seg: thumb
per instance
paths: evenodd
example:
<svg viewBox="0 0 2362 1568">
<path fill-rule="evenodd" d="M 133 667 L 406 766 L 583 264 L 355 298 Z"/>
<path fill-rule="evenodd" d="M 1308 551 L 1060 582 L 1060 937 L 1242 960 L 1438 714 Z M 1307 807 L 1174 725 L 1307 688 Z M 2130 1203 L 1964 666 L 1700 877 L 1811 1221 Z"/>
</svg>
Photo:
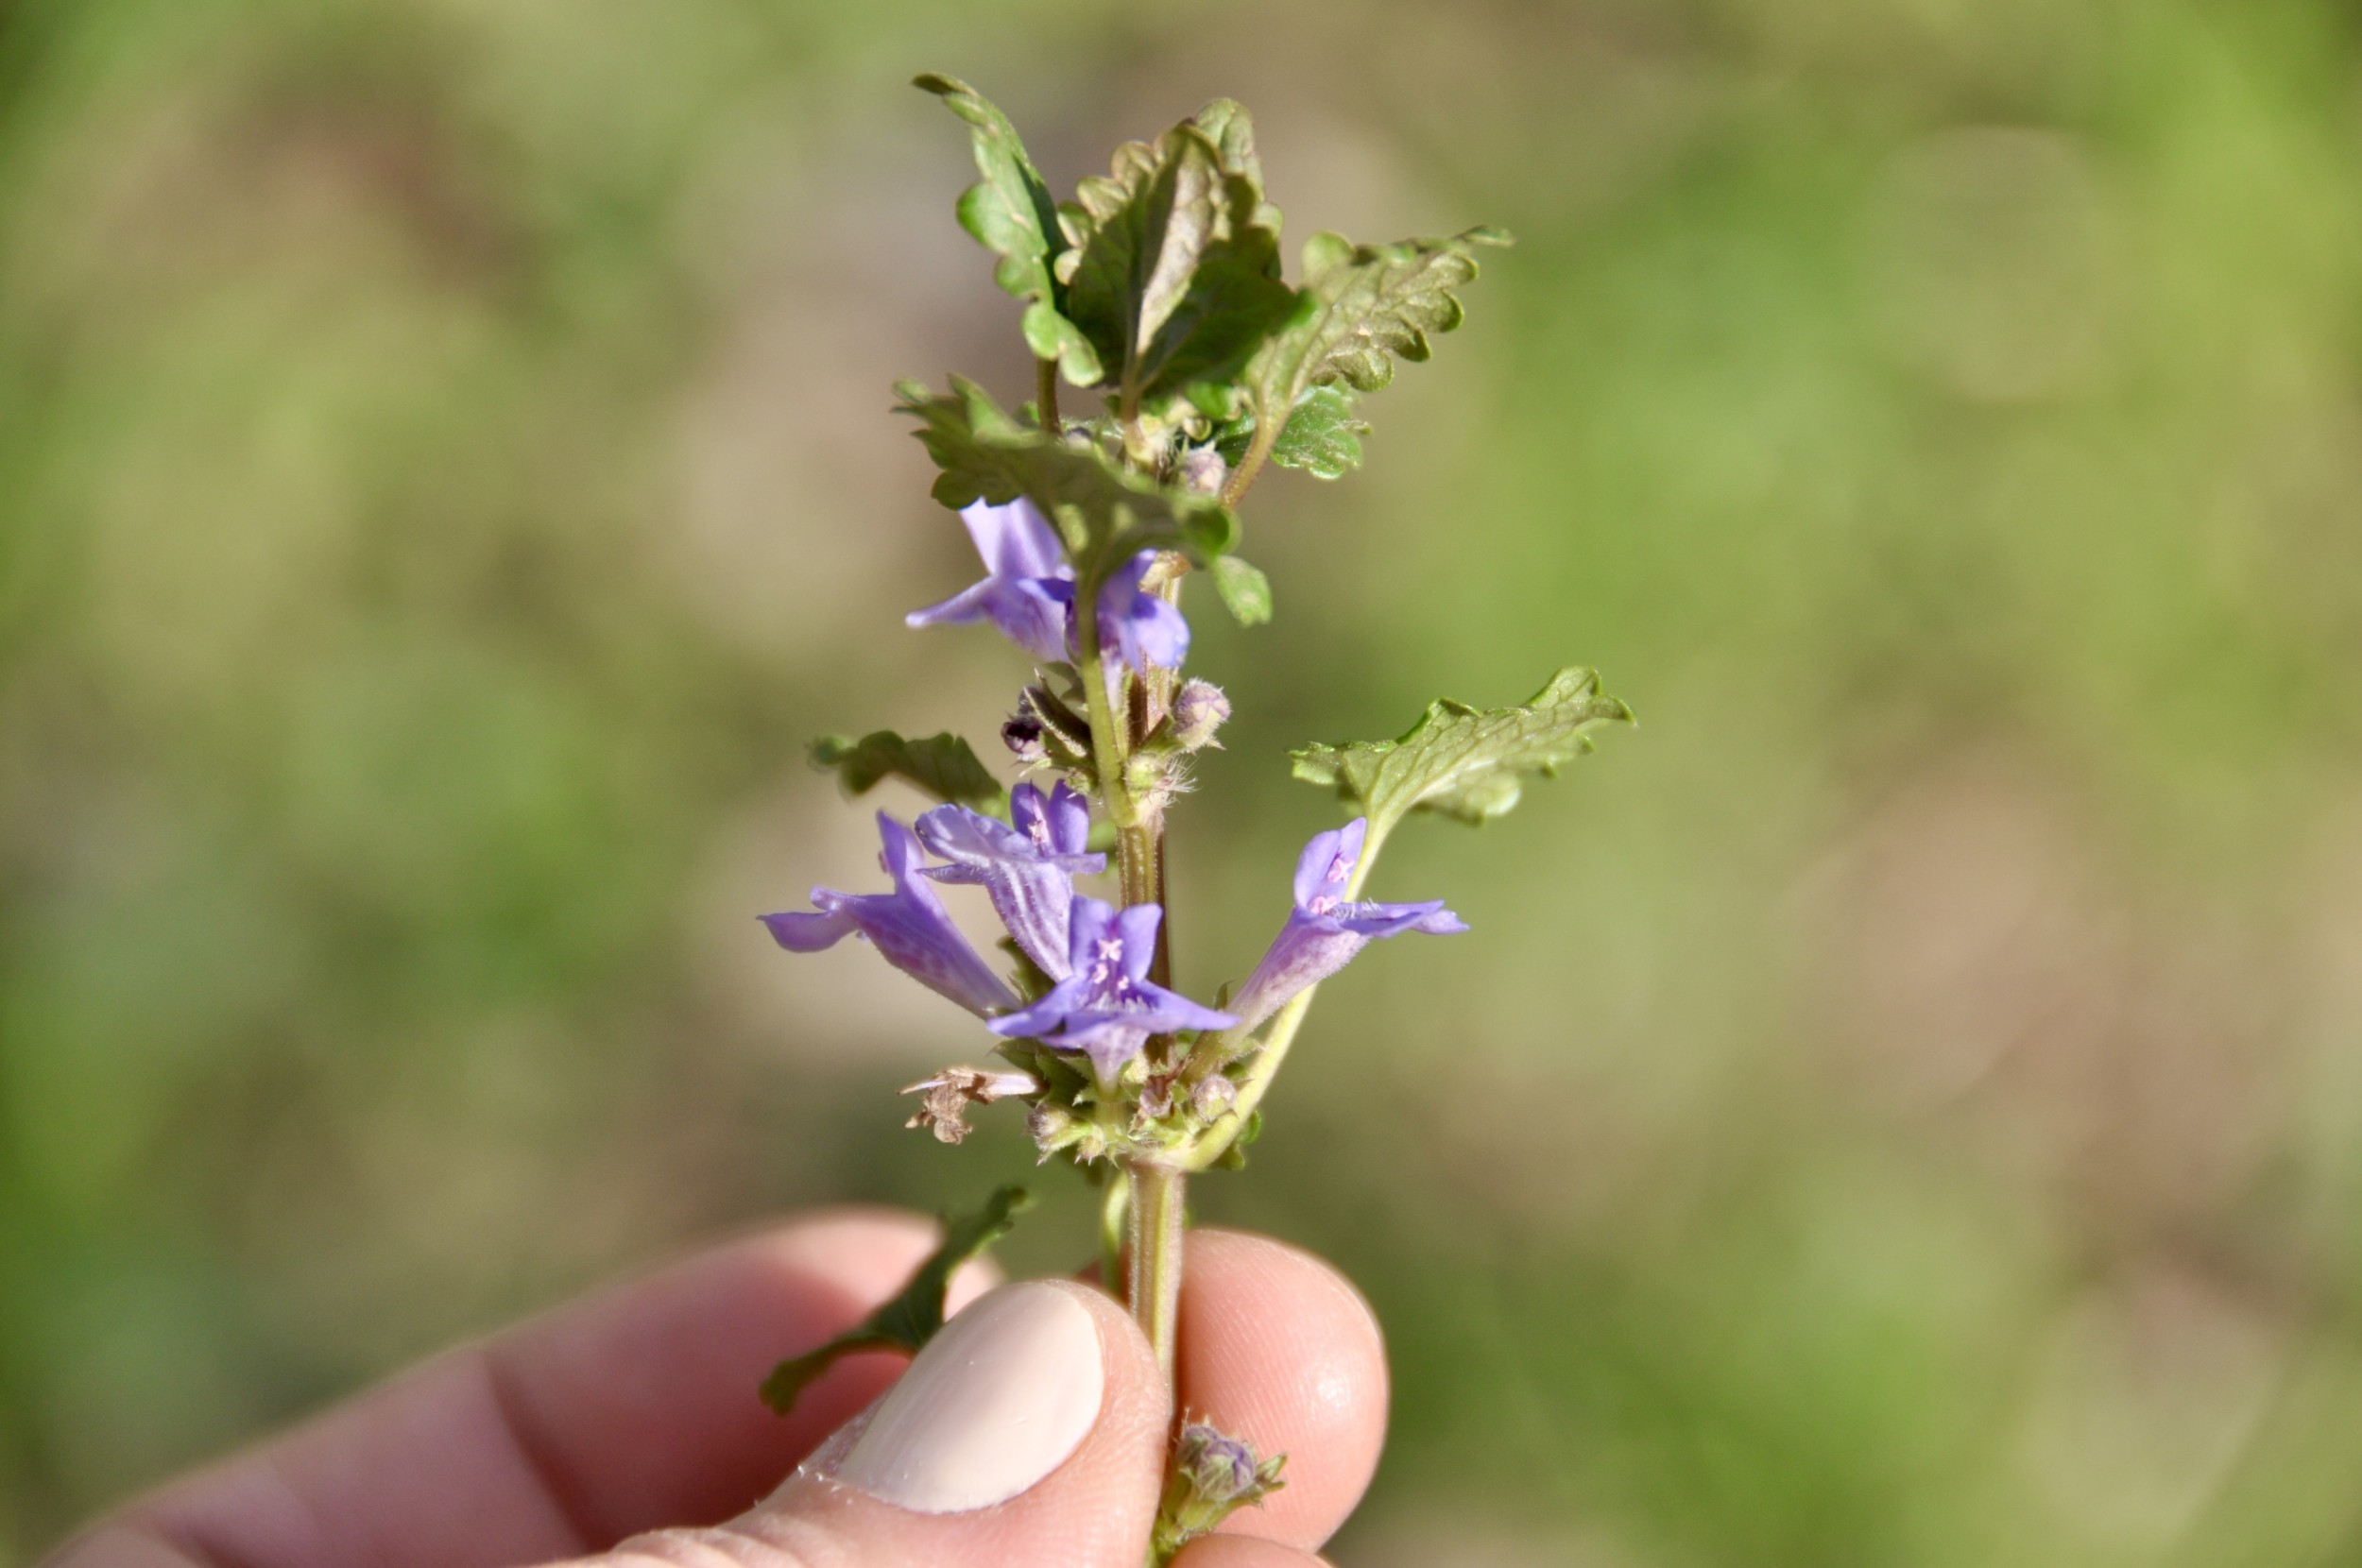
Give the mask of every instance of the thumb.
<svg viewBox="0 0 2362 1568">
<path fill-rule="evenodd" d="M 1170 1396 L 1140 1330 L 1110 1297 L 1070 1281 L 1038 1281 L 1002 1287 L 963 1310 L 931 1341 L 891 1389 L 832 1438 L 772 1496 L 725 1526 L 638 1536 L 577 1568 L 1138 1568 L 1157 1506 L 1171 1412 Z"/>
</svg>

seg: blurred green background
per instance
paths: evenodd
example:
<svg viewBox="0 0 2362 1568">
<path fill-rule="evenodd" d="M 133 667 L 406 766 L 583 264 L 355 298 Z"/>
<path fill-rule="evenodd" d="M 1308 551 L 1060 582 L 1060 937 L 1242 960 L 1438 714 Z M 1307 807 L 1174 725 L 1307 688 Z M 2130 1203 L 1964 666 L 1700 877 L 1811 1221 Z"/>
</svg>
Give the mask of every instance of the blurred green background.
<svg viewBox="0 0 2362 1568">
<path fill-rule="evenodd" d="M 1395 733 L 1436 691 L 1498 705 L 1582 660 L 1644 718 L 1497 828 L 1406 831 L 1374 891 L 1451 898 L 1475 934 L 1385 947 L 1325 993 L 1248 1174 L 1199 1183 L 1198 1209 L 1329 1252 L 1361 1281 L 1388 1326 L 1400 1379 L 1389 1461 L 1336 1555 L 1359 1566 L 2331 1564 L 2362 1547 L 2362 23 L 2329 0 L 1462 0 L 1454 5 L 790 4 L 790 0 L 20 0 L 0 7 L 0 1561 L 26 1562 L 81 1515 L 459 1336 L 787 1206 L 845 1199 L 953 1205 L 1030 1162 L 1010 1116 L 956 1152 L 902 1132 L 895 1085 L 979 1047 L 965 1018 L 854 949 L 790 961 L 751 917 L 867 875 L 869 827 L 801 758 L 813 732 L 996 726 L 1020 666 L 984 632 L 906 633 L 898 615 L 968 580 L 970 558 L 887 394 L 895 376 L 963 370 L 1026 396 L 1014 309 L 950 213 L 970 173 L 961 128 L 904 79 L 949 69 L 1001 99 L 1059 188 L 1219 93 L 1249 102 L 1292 241 L 1326 226 L 1374 240 L 1499 221 L 1522 236 L 1469 291 L 1470 325 L 1378 399 L 1367 469 L 1334 486 L 1279 474 L 1250 501 L 1247 549 L 1277 585 L 1278 622 L 1246 634 L 1200 603 L 1200 660 L 1240 714 L 1176 820 L 1178 955 L 1195 988 L 1244 972 L 1282 912 L 1292 851 L 1333 808 L 1285 775 L 1289 744 Z M 1012 1260 L 1065 1268 L 1087 1250 L 1082 1196 L 1065 1177 Z"/>
</svg>

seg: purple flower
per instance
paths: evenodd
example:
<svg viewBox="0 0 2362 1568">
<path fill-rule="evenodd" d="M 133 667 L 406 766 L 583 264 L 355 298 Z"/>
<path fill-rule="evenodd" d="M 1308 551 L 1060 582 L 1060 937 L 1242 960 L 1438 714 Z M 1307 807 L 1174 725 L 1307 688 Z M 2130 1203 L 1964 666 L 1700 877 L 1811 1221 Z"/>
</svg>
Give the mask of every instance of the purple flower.
<svg viewBox="0 0 2362 1568">
<path fill-rule="evenodd" d="M 1102 586 L 1099 600 L 1099 630 L 1102 648 L 1118 652 L 1128 666 L 1144 673 L 1149 668 L 1177 669 L 1185 660 L 1190 644 L 1190 628 L 1178 608 L 1155 594 L 1141 591 L 1140 584 L 1155 559 L 1155 552 L 1143 550 Z"/>
<path fill-rule="evenodd" d="M 1222 1029 L 1235 1022 L 1231 1016 L 1206 1008 L 1146 979 L 1163 911 L 1156 904 L 1136 905 L 1119 911 L 1100 900 L 1079 895 L 1072 903 L 1068 973 L 1048 994 L 1021 1011 L 993 1020 L 989 1027 L 1003 1037 L 1033 1037 L 1053 1048 L 1087 1053 L 1102 1084 L 1112 1084 L 1124 1064 L 1140 1050 L 1151 1034 L 1184 1029 Z"/>
<path fill-rule="evenodd" d="M 950 864 L 926 867 L 923 875 L 941 882 L 982 884 L 1018 946 L 1053 980 L 1063 980 L 1070 971 L 1069 944 L 1073 876 L 1104 870 L 1105 855 L 1086 853 L 1090 815 L 1084 798 L 1062 781 L 1047 797 L 1033 784 L 1020 784 L 1012 794 L 1013 827 L 953 804 L 934 809 L 918 819 L 916 832 L 929 849 Z"/>
<path fill-rule="evenodd" d="M 1072 570 L 1065 562 L 1057 535 L 1032 502 L 1021 497 L 1004 506 L 975 502 L 960 513 L 988 573 L 984 580 L 936 605 L 908 614 L 905 622 L 913 627 L 989 620 L 1006 636 L 1039 660 L 1053 661 L 1069 658 Z"/>
<path fill-rule="evenodd" d="M 1057 661 L 1079 656 L 1074 631 L 1075 572 L 1065 560 L 1059 537 L 1030 499 L 1020 498 L 1004 505 L 973 503 L 960 514 L 986 568 L 987 577 L 950 598 L 905 616 L 911 627 L 989 620 L 1013 641 L 1041 661 Z M 1132 669 L 1176 668 L 1185 660 L 1190 630 L 1178 608 L 1139 586 L 1155 560 L 1155 551 L 1141 551 L 1104 582 L 1099 595 L 1099 632 L 1102 649 L 1118 654 Z"/>
<path fill-rule="evenodd" d="M 1190 639 L 1190 628 L 1178 608 L 1158 596 L 1142 590 L 1140 584 L 1155 560 L 1155 551 L 1141 551 L 1107 578 L 1100 589 L 1098 628 L 1101 651 L 1118 655 L 1126 665 L 1142 673 L 1151 668 L 1176 668 L 1185 661 Z M 1070 580 L 1045 585 L 1071 613 L 1075 589 Z M 1071 656 L 1079 657 L 1079 647 L 1071 649 Z"/>
<path fill-rule="evenodd" d="M 1439 900 L 1415 903 L 1346 902 L 1345 893 L 1362 851 L 1367 819 L 1359 817 L 1341 829 L 1316 834 L 1301 854 L 1294 880 L 1295 909 L 1233 1003 L 1246 1029 L 1255 1027 L 1298 993 L 1341 970 L 1372 940 L 1413 929 L 1441 935 L 1464 931 L 1468 928 Z"/>
<path fill-rule="evenodd" d="M 811 894 L 817 913 L 790 912 L 762 915 L 762 921 L 780 946 L 796 952 L 813 952 L 831 946 L 850 933 L 868 939 L 891 964 L 980 1015 L 1008 1010 L 1018 1000 L 951 922 L 932 884 L 912 875 L 922 869 L 920 845 L 909 827 L 881 812 L 878 817 L 883 846 L 880 863 L 894 880 L 894 890 L 888 894 L 852 895 L 817 887 Z"/>
</svg>

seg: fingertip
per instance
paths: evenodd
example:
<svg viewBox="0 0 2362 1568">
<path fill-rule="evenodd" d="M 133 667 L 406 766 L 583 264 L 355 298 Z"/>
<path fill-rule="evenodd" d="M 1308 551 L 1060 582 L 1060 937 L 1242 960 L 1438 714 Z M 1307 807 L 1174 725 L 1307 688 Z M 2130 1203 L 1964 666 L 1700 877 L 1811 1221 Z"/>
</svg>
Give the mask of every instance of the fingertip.
<svg viewBox="0 0 2362 1568">
<path fill-rule="evenodd" d="M 1001 1287 L 952 1319 L 890 1392 L 832 1437 L 801 1471 L 731 1529 L 795 1561 L 925 1562 L 933 1568 L 998 1568 L 1010 1563 L 1057 1562 L 1069 1568 L 1135 1568 L 1155 1513 L 1171 1422 L 1171 1400 L 1147 1340 L 1121 1306 L 1100 1289 L 1055 1278 Z M 1095 1375 L 1077 1377 L 1075 1368 L 1096 1349 Z"/>
<path fill-rule="evenodd" d="M 1309 1551 L 1255 1537 L 1216 1533 L 1189 1544 L 1174 1559 L 1170 1568 L 1327 1568 L 1326 1560 Z"/>
<path fill-rule="evenodd" d="M 1374 1314 L 1359 1291 L 1328 1264 L 1307 1252 L 1264 1236 L 1221 1230 L 1191 1231 L 1180 1310 L 1179 1389 L 1185 1411 L 1253 1444 L 1260 1455 L 1287 1454 L 1286 1487 L 1225 1523 L 1224 1530 L 1308 1550 L 1323 1543 L 1347 1518 L 1372 1479 L 1385 1433 L 1388 1384 L 1382 1336 Z"/>
</svg>

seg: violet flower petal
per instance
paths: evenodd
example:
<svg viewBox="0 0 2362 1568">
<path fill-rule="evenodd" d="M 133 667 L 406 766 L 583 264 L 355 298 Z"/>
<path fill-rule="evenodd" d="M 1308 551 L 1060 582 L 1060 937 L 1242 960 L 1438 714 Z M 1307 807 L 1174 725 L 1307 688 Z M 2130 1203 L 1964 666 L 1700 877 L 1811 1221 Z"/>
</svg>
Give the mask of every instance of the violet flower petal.
<svg viewBox="0 0 2362 1568">
<path fill-rule="evenodd" d="M 779 946 L 793 951 L 817 951 L 853 933 L 867 939 L 891 964 L 972 1012 L 984 1016 L 1016 1006 L 1018 999 L 955 927 L 931 884 L 913 874 L 923 869 L 920 845 L 908 827 L 881 812 L 878 818 L 882 842 L 881 863 L 895 884 L 890 894 L 856 895 L 817 887 L 811 895 L 818 914 L 789 912 L 760 917 Z"/>
<path fill-rule="evenodd" d="M 916 832 L 928 848 L 950 864 L 924 868 L 924 875 L 937 881 L 982 885 L 1013 938 L 1044 974 L 1057 980 L 1070 972 L 1070 922 L 1073 876 L 1104 870 L 1105 855 L 1082 853 L 1088 835 L 1088 806 L 1064 782 L 1048 797 L 1031 783 L 1018 785 L 1012 797 L 1013 827 L 961 807 L 945 805 L 919 818 Z"/>
<path fill-rule="evenodd" d="M 1155 559 L 1154 551 L 1142 551 L 1108 578 L 1100 590 L 1098 611 L 1101 648 L 1117 653 L 1128 666 L 1142 673 L 1151 668 L 1176 668 L 1185 661 L 1190 639 L 1190 627 L 1179 610 L 1157 595 L 1141 591 L 1140 584 Z"/>
<path fill-rule="evenodd" d="M 1152 1035 L 1185 1029 L 1223 1029 L 1236 1022 L 1231 1015 L 1213 1011 L 1146 979 L 1163 911 L 1156 905 L 1131 906 L 1120 912 L 1101 900 L 1077 895 L 1071 910 L 1069 974 L 1033 1005 L 991 1021 L 992 1031 L 1006 1037 L 1033 1037 L 1054 1048 L 1080 1051 L 1088 1056 L 1100 1082 L 1109 1085 Z"/>
<path fill-rule="evenodd" d="M 1070 576 L 1056 535 L 1031 502 L 1022 498 L 999 507 L 979 502 L 962 510 L 961 517 L 987 571 L 986 578 L 952 597 L 906 616 L 906 623 L 914 627 L 989 620 L 1013 641 L 1037 658 L 1050 662 L 1069 656 L 1071 590 L 1056 591 Z"/>
<path fill-rule="evenodd" d="M 1019 784 L 1012 793 L 1012 821 L 1043 852 L 1074 857 L 1086 853 L 1089 830 L 1089 805 L 1084 796 L 1061 779 L 1047 797 L 1032 783 Z M 1100 863 L 1087 868 L 1094 872 L 1104 868 L 1104 855 L 1090 857 Z"/>
<path fill-rule="evenodd" d="M 1315 835 L 1300 855 L 1294 881 L 1296 906 L 1260 962 L 1231 1003 L 1246 1029 L 1254 1029 L 1296 995 L 1343 969 L 1371 941 L 1414 930 L 1437 935 L 1466 931 L 1467 926 L 1440 900 L 1411 903 L 1348 902 L 1344 899 L 1365 844 L 1367 819 L 1358 818 L 1343 828 Z"/>
<path fill-rule="evenodd" d="M 1063 548 L 1056 532 L 1031 500 L 1023 497 L 1000 506 L 979 501 L 961 510 L 961 518 L 989 574 L 1000 577 L 1037 578 L 1067 574 Z"/>
</svg>

